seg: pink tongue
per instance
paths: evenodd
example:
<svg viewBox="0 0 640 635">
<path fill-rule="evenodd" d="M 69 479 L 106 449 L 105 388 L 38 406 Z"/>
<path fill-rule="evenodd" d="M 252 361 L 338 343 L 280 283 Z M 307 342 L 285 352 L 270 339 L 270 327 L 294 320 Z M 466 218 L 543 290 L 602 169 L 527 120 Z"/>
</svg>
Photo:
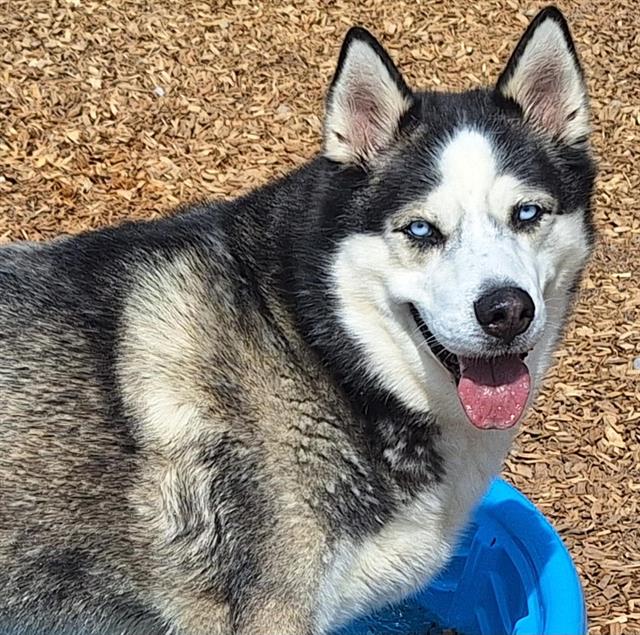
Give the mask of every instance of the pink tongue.
<svg viewBox="0 0 640 635">
<path fill-rule="evenodd" d="M 526 365 L 516 356 L 505 356 L 484 360 L 474 360 L 460 357 L 461 377 L 458 387 L 459 398 L 469 419 L 474 426 L 481 429 L 507 429 L 516 424 L 526 404 L 530 390 L 530 377 Z"/>
</svg>

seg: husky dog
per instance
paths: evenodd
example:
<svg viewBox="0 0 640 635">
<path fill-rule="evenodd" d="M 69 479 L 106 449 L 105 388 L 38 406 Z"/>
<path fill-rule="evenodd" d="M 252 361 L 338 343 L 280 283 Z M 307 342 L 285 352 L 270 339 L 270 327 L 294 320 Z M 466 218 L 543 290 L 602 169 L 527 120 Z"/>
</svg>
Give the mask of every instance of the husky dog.
<svg viewBox="0 0 640 635">
<path fill-rule="evenodd" d="M 169 218 L 61 238 L 47 244 L 7 246 L 0 253 L 0 633 L 15 634 L 323 635 L 358 614 L 411 593 L 444 565 L 469 512 L 501 466 L 522 415 L 540 383 L 567 315 L 592 243 L 590 200 L 594 178 L 585 83 L 567 25 L 559 10 L 548 7 L 533 20 L 494 86 L 456 94 L 411 91 L 381 45 L 362 27 L 348 31 L 328 94 L 322 154 L 294 173 L 236 200 L 192 206 Z"/>
</svg>

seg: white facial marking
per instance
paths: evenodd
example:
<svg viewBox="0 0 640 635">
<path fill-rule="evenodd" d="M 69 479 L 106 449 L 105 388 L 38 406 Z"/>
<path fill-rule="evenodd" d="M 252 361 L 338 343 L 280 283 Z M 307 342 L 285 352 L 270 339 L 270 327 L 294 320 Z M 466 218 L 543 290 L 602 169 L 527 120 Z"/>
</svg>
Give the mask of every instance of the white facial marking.
<svg viewBox="0 0 640 635">
<path fill-rule="evenodd" d="M 548 193 L 532 188 L 512 174 L 502 173 L 490 139 L 477 130 L 461 129 L 442 147 L 439 164 L 440 182 L 423 200 L 411 204 L 411 215 L 421 213 L 448 237 L 446 244 L 419 256 L 395 233 L 382 235 L 360 234 L 347 238 L 339 248 L 333 271 L 340 320 L 364 353 L 365 371 L 412 409 L 435 412 L 441 419 L 464 419 L 453 379 L 429 349 L 408 310 L 408 302 L 417 307 L 436 339 L 457 355 L 482 356 L 491 343 L 475 317 L 474 303 L 486 288 L 511 285 L 527 291 L 535 304 L 535 318 L 521 338 L 523 350 L 533 347 L 527 362 L 533 379 L 540 380 L 567 304 L 566 290 L 584 263 L 589 250 L 580 213 L 543 218 L 539 234 L 516 232 L 510 224 L 513 207 L 524 201 L 539 202 L 550 208 L 556 205 Z M 547 322 L 547 309 L 551 310 L 552 326 Z"/>
<path fill-rule="evenodd" d="M 421 411 L 429 408 L 424 387 L 426 378 L 412 334 L 416 329 L 405 309 L 391 300 L 388 279 L 394 275 L 395 269 L 402 279 L 403 271 L 394 263 L 387 244 L 382 236 L 355 235 L 345 241 L 341 247 L 333 268 L 334 287 L 340 308 L 339 318 L 349 333 L 363 348 L 368 363 L 362 372 L 368 372 L 394 394 L 401 394 L 404 401 L 419 402 Z"/>
<path fill-rule="evenodd" d="M 440 202 L 445 205 L 442 211 L 446 211 L 447 215 L 456 217 L 455 211 L 474 211 L 488 203 L 488 196 L 497 176 L 497 167 L 492 147 L 488 139 L 479 132 L 471 129 L 461 129 L 443 149 L 438 166 L 441 174 L 441 184 L 434 194 L 439 198 L 444 199 Z"/>
<path fill-rule="evenodd" d="M 458 354 L 472 356 L 481 354 L 486 345 L 486 336 L 475 318 L 474 303 L 486 288 L 500 286 L 514 286 L 525 290 L 532 298 L 536 307 L 536 316 L 527 334 L 533 342 L 544 327 L 545 313 L 537 266 L 527 238 L 512 231 L 508 225 L 512 209 L 519 201 L 549 196 L 532 190 L 513 175 L 501 173 L 490 139 L 478 131 L 464 128 L 454 135 L 443 149 L 438 166 L 441 176 L 439 185 L 426 197 L 425 208 L 437 214 L 438 222 L 450 236 L 450 244 L 435 254 L 429 266 L 429 283 L 425 285 L 421 301 L 415 303 L 435 336 L 446 348 Z"/>
</svg>

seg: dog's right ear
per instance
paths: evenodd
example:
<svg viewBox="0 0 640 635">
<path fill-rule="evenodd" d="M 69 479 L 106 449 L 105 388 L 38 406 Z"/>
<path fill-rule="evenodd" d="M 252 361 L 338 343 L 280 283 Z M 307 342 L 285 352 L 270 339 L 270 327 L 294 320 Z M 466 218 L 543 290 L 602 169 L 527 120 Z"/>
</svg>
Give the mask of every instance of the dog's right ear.
<svg viewBox="0 0 640 635">
<path fill-rule="evenodd" d="M 336 162 L 362 164 L 367 162 L 390 145 L 398 131 L 402 117 L 407 113 L 414 101 L 413 95 L 389 56 L 375 38 L 363 28 L 354 27 L 349 30 L 342 45 L 337 68 L 328 93 L 324 129 L 324 156 Z"/>
</svg>

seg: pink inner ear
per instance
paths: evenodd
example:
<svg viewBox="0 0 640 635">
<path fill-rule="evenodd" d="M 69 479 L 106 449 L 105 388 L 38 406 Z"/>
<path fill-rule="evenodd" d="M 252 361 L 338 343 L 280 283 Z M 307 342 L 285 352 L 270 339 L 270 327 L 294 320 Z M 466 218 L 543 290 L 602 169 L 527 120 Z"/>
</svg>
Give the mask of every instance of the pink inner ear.
<svg viewBox="0 0 640 635">
<path fill-rule="evenodd" d="M 537 67 L 529 79 L 529 84 L 526 88 L 522 100 L 525 111 L 536 124 L 554 134 L 560 133 L 570 113 L 566 111 L 568 106 L 563 98 L 563 88 L 562 83 L 564 75 L 562 68 L 551 64 Z"/>
<path fill-rule="evenodd" d="M 383 138 L 384 134 L 384 124 L 380 106 L 372 92 L 363 87 L 358 87 L 349 94 L 348 107 L 350 124 L 349 135 L 353 147 L 359 151 L 367 153 L 379 149 L 387 140 Z"/>
</svg>

